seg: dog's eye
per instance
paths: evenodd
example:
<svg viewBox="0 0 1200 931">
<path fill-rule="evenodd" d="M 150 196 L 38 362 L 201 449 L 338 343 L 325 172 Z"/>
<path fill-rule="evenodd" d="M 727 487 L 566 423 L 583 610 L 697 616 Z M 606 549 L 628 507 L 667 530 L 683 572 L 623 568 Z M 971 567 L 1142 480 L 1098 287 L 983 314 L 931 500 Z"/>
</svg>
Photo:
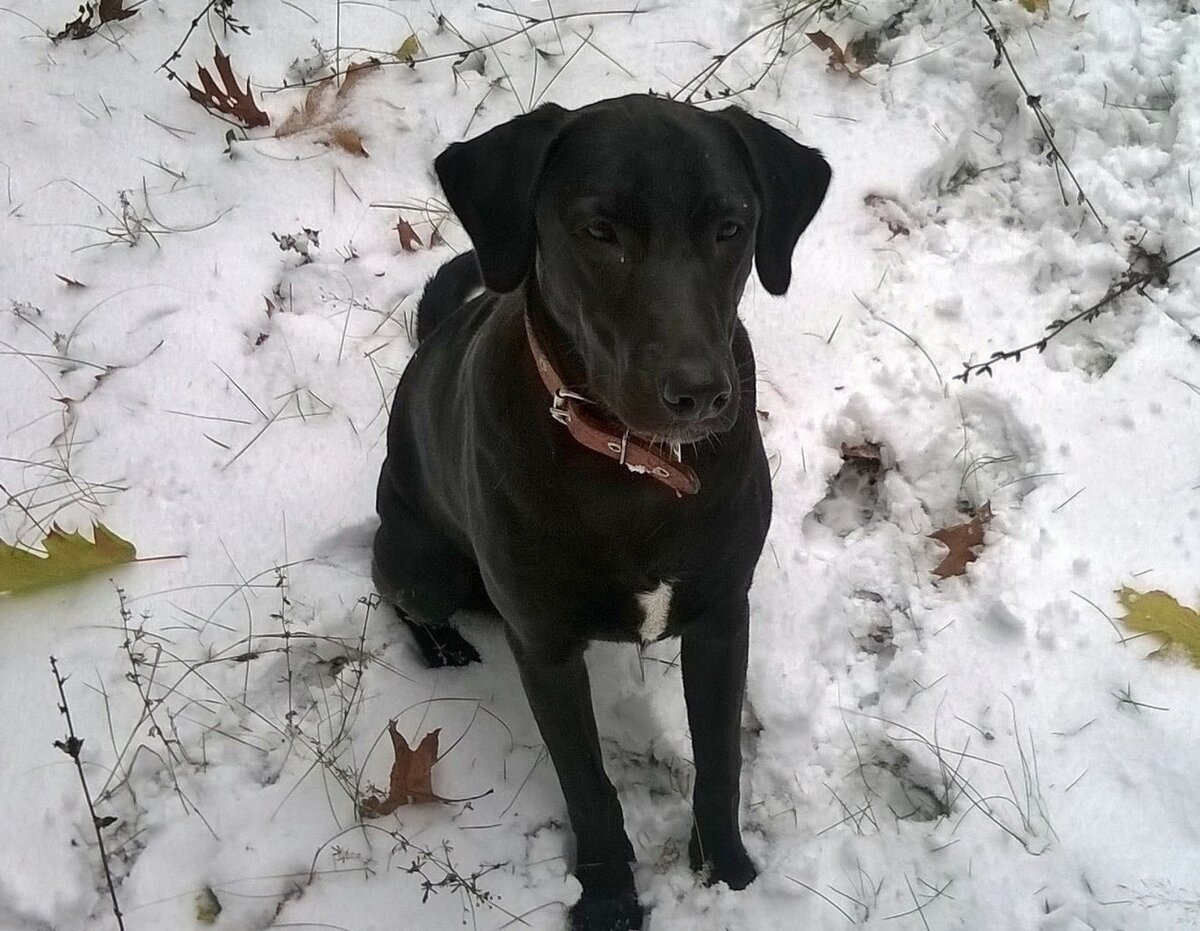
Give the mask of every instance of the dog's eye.
<svg viewBox="0 0 1200 931">
<path fill-rule="evenodd" d="M 730 240 L 736 237 L 742 230 L 741 225 L 734 221 L 727 221 L 718 226 L 716 237 L 718 242 L 722 242 Z"/>
<path fill-rule="evenodd" d="M 601 220 L 590 223 L 585 227 L 585 231 L 591 238 L 604 243 L 612 243 L 616 241 L 616 233 L 612 224 L 606 221 Z"/>
</svg>

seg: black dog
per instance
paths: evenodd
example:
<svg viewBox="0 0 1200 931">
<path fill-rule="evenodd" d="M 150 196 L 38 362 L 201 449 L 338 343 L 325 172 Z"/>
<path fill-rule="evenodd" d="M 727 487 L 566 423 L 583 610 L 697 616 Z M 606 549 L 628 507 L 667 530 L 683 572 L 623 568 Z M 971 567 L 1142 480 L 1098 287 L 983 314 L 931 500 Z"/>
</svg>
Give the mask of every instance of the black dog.
<svg viewBox="0 0 1200 931">
<path fill-rule="evenodd" d="M 748 649 L 748 590 L 770 521 L 771 487 L 756 416 L 754 359 L 736 310 L 753 263 L 768 293 L 788 290 L 792 249 L 822 202 L 831 174 L 822 156 L 735 107 L 711 113 L 669 100 L 641 95 L 603 101 L 572 112 L 550 104 L 445 151 L 435 162 L 441 185 L 476 249 L 444 265 L 426 288 L 419 309 L 419 345 L 396 392 L 376 505 L 382 522 L 374 543 L 374 574 L 380 593 L 408 616 L 432 662 L 463 663 L 475 653 L 444 621 L 459 608 L 483 608 L 500 614 L 529 700 L 560 780 L 577 843 L 575 873 L 584 891 L 570 915 L 573 929 L 640 929 L 642 920 L 630 865 L 634 858 L 615 791 L 604 772 L 583 652 L 590 640 L 649 641 L 673 635 L 682 639 L 682 672 L 696 768 L 691 866 L 739 890 L 756 878 L 739 830 L 740 724 Z M 463 304 L 480 285 L 486 293 Z"/>
</svg>

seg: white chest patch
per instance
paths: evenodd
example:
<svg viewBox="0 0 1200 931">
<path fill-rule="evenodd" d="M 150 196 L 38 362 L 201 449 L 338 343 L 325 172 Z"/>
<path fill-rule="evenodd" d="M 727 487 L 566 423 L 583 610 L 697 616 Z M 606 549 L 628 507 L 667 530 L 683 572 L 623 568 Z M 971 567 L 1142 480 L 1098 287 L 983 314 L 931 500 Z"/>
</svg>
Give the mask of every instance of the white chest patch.
<svg viewBox="0 0 1200 931">
<path fill-rule="evenodd" d="M 663 581 L 651 592 L 640 592 L 636 596 L 643 613 L 643 620 L 639 628 L 639 636 L 644 643 L 650 643 L 660 638 L 666 629 L 672 596 L 672 582 Z"/>
</svg>

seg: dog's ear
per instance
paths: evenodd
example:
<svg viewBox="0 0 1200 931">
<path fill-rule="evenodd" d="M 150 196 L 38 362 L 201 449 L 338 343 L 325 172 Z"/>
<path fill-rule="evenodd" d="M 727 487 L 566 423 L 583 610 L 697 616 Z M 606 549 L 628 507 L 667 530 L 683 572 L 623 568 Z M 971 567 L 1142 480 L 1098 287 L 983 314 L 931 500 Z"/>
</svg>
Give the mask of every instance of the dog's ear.
<svg viewBox="0 0 1200 931">
<path fill-rule="evenodd" d="M 737 107 L 729 107 L 715 114 L 731 123 L 746 148 L 760 201 L 760 217 L 757 230 L 755 261 L 758 275 L 765 289 L 772 295 L 782 295 L 787 291 L 791 278 L 791 256 L 798 238 L 816 214 L 825 196 L 831 177 L 831 168 L 818 150 L 798 144 L 785 134 Z"/>
<path fill-rule="evenodd" d="M 570 112 L 554 104 L 546 104 L 468 141 L 450 145 L 435 161 L 436 172 L 447 199 L 472 240 L 484 282 L 491 291 L 510 292 L 520 285 L 532 267 L 536 242 L 534 203 L 538 181 L 551 146 L 565 124 Z"/>
</svg>

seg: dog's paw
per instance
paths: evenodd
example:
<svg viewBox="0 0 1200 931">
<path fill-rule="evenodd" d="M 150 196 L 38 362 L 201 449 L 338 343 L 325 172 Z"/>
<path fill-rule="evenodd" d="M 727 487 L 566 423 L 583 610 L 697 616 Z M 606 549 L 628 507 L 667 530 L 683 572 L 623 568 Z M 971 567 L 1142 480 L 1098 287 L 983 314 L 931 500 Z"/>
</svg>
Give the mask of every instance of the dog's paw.
<svg viewBox="0 0 1200 931">
<path fill-rule="evenodd" d="M 413 634 L 416 644 L 429 668 L 461 667 L 473 662 L 481 662 L 481 658 L 476 648 L 453 627 L 446 624 L 426 624 L 404 617 L 405 623 Z"/>
<path fill-rule="evenodd" d="M 702 846 L 694 833 L 689 846 L 689 856 L 692 869 L 702 876 L 704 883 L 709 886 L 724 881 L 732 890 L 742 890 L 753 882 L 758 875 L 757 870 L 739 839 L 733 842 L 720 845 L 711 845 L 715 848 L 707 857 L 702 854 Z"/>
<path fill-rule="evenodd" d="M 616 895 L 584 895 L 570 910 L 569 914 L 571 931 L 638 931 L 643 928 L 644 911 L 634 892 L 626 892 Z"/>
</svg>

